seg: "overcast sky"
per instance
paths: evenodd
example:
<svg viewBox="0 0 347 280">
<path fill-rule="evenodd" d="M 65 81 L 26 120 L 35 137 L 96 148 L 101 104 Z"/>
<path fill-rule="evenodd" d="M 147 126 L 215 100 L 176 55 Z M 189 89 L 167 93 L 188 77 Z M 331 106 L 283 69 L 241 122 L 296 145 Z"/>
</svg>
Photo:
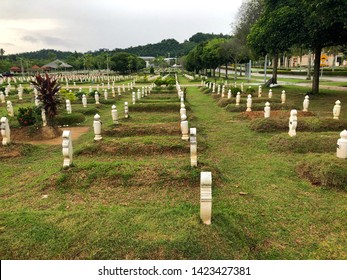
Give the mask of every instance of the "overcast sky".
<svg viewBox="0 0 347 280">
<path fill-rule="evenodd" d="M 159 42 L 163 39 L 173 38 L 181 42 L 198 32 L 230 34 L 232 29 L 230 24 L 235 21 L 238 10 L 243 0 L 178 0 L 170 1 L 148 0 L 144 1 L 138 0 L 9 0 L 0 0 L 0 48 L 5 49 L 5 54 L 9 54 L 44 49 L 52 49 L 85 52 L 89 50 L 123 48 Z"/>
</svg>

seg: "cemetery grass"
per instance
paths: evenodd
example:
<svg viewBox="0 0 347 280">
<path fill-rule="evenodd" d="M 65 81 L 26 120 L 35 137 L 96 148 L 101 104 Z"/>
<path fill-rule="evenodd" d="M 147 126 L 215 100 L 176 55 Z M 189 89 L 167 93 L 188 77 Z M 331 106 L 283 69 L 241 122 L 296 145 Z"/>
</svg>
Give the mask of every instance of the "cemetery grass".
<svg viewBox="0 0 347 280">
<path fill-rule="evenodd" d="M 189 159 L 189 144 L 180 140 L 179 112 L 131 112 L 131 94 L 123 95 L 122 100 L 116 102 L 121 124 L 115 129 L 110 119 L 110 105 L 97 106 L 103 121 L 104 140 L 99 144 L 92 141 L 94 136 L 91 130 L 74 142 L 74 166 L 68 169 L 62 169 L 61 146 L 13 144 L 19 151 L 16 156 L 1 159 L 2 170 L 0 180 L 1 190 L 0 259 L 347 259 L 345 248 L 347 243 L 346 214 L 346 192 L 312 185 L 295 173 L 296 163 L 306 155 L 271 151 L 267 143 L 277 133 L 258 133 L 247 128 L 249 121 L 233 118 L 239 113 L 230 113 L 219 107 L 210 95 L 201 93 L 198 89 L 189 87 L 187 102 L 190 106 L 188 113 L 190 127 L 197 127 L 198 151 L 198 168 L 191 169 Z M 213 171 L 213 213 L 211 226 L 202 225 L 199 218 L 199 181 L 200 171 Z M 317 97 L 320 105 L 311 103 L 315 110 L 328 113 L 332 101 L 337 97 L 343 102 L 343 93 L 324 92 L 326 99 Z M 284 87 L 294 106 L 302 106 L 303 89 L 299 87 Z M 123 119 L 123 101 L 129 101 L 130 119 Z M 160 128 L 176 122 L 177 127 L 172 127 L 171 134 Z M 93 116 L 86 116 L 86 121 L 80 125 L 91 125 Z M 141 133 L 144 127 L 152 130 L 152 135 Z M 117 129 L 129 133 L 117 136 Z M 274 96 L 279 95 L 282 89 L 274 89 Z"/>
</svg>

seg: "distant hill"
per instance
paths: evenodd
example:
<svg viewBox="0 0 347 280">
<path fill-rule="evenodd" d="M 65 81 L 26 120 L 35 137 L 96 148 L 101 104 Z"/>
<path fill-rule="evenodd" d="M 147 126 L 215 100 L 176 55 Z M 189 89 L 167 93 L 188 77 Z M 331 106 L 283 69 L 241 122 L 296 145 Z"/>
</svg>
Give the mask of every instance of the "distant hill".
<svg viewBox="0 0 347 280">
<path fill-rule="evenodd" d="M 140 46 L 125 48 L 123 49 L 117 48 L 113 50 L 106 49 L 102 49 L 86 52 L 94 55 L 98 55 L 102 53 L 108 53 L 112 54 L 118 52 L 126 52 L 140 56 L 155 56 L 153 57 L 162 56 L 168 56 L 169 53 L 171 57 L 178 57 L 186 55 L 191 50 L 198 44 L 203 41 L 206 41 L 215 38 L 230 38 L 230 35 L 202 33 L 200 32 L 194 35 L 187 40 L 181 43 L 174 39 L 165 39 L 157 43 Z M 60 59 L 64 60 L 73 57 L 77 57 L 82 55 L 82 53 L 63 51 L 56 50 L 50 49 L 42 49 L 42 50 L 31 52 L 26 52 L 14 55 L 8 55 L 7 57 L 15 61 L 17 56 L 24 58 L 35 60 L 51 60 Z"/>
</svg>

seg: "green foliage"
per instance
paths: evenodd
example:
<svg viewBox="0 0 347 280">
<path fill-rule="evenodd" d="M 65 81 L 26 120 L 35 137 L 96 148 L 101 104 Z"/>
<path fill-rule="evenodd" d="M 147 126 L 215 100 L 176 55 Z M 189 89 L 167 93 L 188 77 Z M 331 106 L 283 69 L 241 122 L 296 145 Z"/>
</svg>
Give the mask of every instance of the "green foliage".
<svg viewBox="0 0 347 280">
<path fill-rule="evenodd" d="M 111 69 L 115 71 L 119 72 L 123 74 L 127 73 L 131 73 L 139 70 L 145 68 L 146 64 L 144 60 L 140 58 L 135 55 L 129 53 L 121 52 L 122 53 L 117 53 L 111 57 Z"/>
<path fill-rule="evenodd" d="M 154 67 L 152 65 L 150 68 L 150 74 L 152 74 L 153 76 L 154 72 Z"/>
<path fill-rule="evenodd" d="M 160 86 L 164 85 L 167 86 L 171 85 L 175 85 L 176 81 L 175 82 L 175 78 L 171 77 L 168 77 L 164 79 L 160 77 L 158 78 L 154 81 L 155 85 L 159 87 Z"/>
<path fill-rule="evenodd" d="M 93 115 L 98 114 L 101 112 L 96 108 L 81 108 L 83 109 L 79 109 L 75 110 L 76 113 L 80 113 L 84 115 L 91 115 L 95 116 Z"/>
<path fill-rule="evenodd" d="M 24 108 L 20 107 L 18 110 L 17 119 L 21 127 L 22 126 L 30 126 L 36 124 L 36 125 L 40 124 L 42 120 L 41 117 L 41 109 L 36 107 L 28 107 Z"/>
<path fill-rule="evenodd" d="M 314 185 L 320 185 L 325 187 L 334 188 L 338 188 L 347 191 L 347 161 L 339 159 L 334 155 L 312 155 L 305 157 L 305 160 L 301 161 L 297 164 L 296 169 L 297 173 L 302 177 L 307 179 Z"/>
<path fill-rule="evenodd" d="M 254 88 L 252 88 L 248 87 L 245 92 L 248 96 L 249 95 L 253 96 L 255 93 L 256 92 Z"/>
<path fill-rule="evenodd" d="M 55 124 L 60 126 L 67 125 L 74 125 L 82 123 L 85 121 L 85 117 L 82 113 L 74 112 L 70 114 L 65 114 L 67 113 L 57 115 L 55 119 Z"/>
<path fill-rule="evenodd" d="M 76 94 L 75 96 L 75 93 L 68 91 L 64 89 L 63 89 L 61 90 L 60 91 L 60 92 L 62 96 L 64 99 L 65 100 L 71 100 L 69 101 L 73 102 L 77 100 Z"/>
</svg>

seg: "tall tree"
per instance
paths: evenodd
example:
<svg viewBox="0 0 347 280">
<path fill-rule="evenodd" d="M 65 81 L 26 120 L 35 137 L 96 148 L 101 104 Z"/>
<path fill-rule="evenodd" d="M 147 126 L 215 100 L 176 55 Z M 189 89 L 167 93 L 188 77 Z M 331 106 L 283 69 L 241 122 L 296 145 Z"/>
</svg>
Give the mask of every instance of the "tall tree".
<svg viewBox="0 0 347 280">
<path fill-rule="evenodd" d="M 302 17 L 302 25 L 301 30 L 306 35 L 301 37 L 302 43 L 314 51 L 314 66 L 312 86 L 312 93 L 315 94 L 319 93 L 319 81 L 320 61 L 322 49 L 328 46 L 347 45 L 347 0 L 301 0 L 297 8 L 297 9 L 301 9 L 304 14 Z"/>
</svg>

